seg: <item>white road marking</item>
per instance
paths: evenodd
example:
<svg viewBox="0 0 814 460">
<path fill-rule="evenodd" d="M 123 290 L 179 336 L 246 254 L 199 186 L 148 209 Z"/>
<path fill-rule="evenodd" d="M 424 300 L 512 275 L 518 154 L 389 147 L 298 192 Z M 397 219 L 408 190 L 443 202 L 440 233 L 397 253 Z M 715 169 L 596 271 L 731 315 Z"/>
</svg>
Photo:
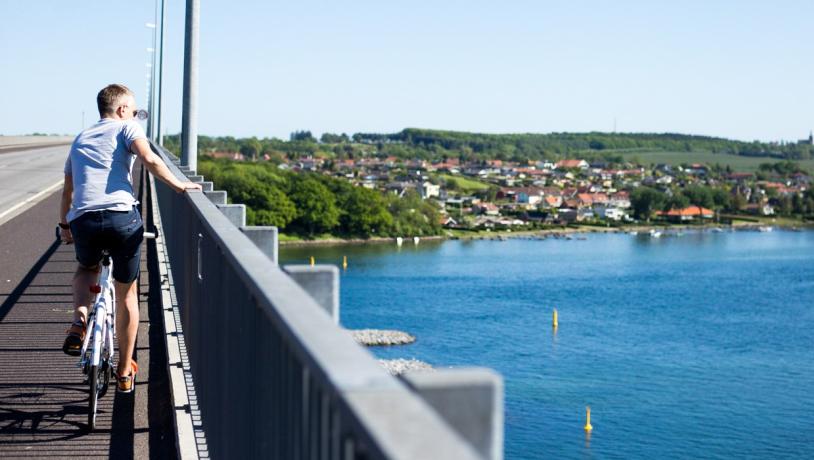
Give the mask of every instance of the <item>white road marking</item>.
<svg viewBox="0 0 814 460">
<path fill-rule="evenodd" d="M 64 183 L 64 179 L 62 179 L 43 190 L 15 205 L 0 214 L 0 225 L 2 225 L 4 217 L 21 208 L 27 205 L 29 208 L 54 191 Z"/>
</svg>

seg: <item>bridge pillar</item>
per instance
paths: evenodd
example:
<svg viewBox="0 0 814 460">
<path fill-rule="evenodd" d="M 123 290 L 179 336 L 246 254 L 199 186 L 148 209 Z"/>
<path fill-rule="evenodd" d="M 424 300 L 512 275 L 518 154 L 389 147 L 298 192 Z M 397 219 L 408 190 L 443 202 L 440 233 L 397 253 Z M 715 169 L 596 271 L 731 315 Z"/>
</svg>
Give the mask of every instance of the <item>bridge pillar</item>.
<svg viewBox="0 0 814 460">
<path fill-rule="evenodd" d="M 440 370 L 433 372 L 416 372 L 403 374 L 401 377 L 411 389 L 420 395 L 451 426 L 465 439 L 471 443 L 482 456 L 492 460 L 503 460 L 503 427 L 504 423 L 503 384 L 502 377 L 494 371 L 484 368 L 461 368 Z"/>
<path fill-rule="evenodd" d="M 271 226 L 245 226 L 239 228 L 274 264 L 278 263 L 278 228 Z"/>
<path fill-rule="evenodd" d="M 202 191 L 205 192 L 209 192 L 213 191 L 213 182 L 209 181 L 203 181 L 199 183 L 202 187 Z"/>
<path fill-rule="evenodd" d="M 203 181 L 204 180 L 204 176 L 200 175 L 188 175 L 187 178 L 190 182 L 194 182 L 199 183 Z"/>
<path fill-rule="evenodd" d="M 294 281 L 304 289 L 333 319 L 336 324 L 339 324 L 339 268 L 333 265 L 286 265 L 282 267 Z"/>
<path fill-rule="evenodd" d="M 243 204 L 219 204 L 215 206 L 217 206 L 220 210 L 234 225 L 238 227 L 242 227 L 246 225 L 246 206 Z"/>
</svg>

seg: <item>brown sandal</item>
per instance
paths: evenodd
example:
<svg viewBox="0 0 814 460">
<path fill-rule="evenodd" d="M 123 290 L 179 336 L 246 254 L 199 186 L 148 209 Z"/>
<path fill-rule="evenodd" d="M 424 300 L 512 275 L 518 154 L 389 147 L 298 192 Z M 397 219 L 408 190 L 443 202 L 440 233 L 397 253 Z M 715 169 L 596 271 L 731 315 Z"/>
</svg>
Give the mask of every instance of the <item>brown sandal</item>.
<svg viewBox="0 0 814 460">
<path fill-rule="evenodd" d="M 79 356 L 84 339 L 86 328 L 85 323 L 81 321 L 75 321 L 66 331 L 67 335 L 62 348 L 64 353 L 71 356 Z"/>
<path fill-rule="evenodd" d="M 134 389 L 135 385 L 136 375 L 138 371 L 138 366 L 135 360 L 131 360 L 131 369 L 130 374 L 125 376 L 117 376 L 117 391 L 121 393 L 131 393 Z"/>
</svg>

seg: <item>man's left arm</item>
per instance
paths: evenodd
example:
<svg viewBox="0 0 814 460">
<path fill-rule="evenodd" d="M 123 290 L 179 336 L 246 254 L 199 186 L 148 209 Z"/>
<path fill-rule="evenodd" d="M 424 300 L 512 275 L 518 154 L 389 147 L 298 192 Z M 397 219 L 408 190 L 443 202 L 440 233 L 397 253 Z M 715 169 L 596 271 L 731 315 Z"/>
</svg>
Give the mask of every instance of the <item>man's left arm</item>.
<svg viewBox="0 0 814 460">
<path fill-rule="evenodd" d="M 65 174 L 59 215 L 60 233 L 62 241 L 66 243 L 71 243 L 73 240 L 70 228 L 62 228 L 63 225 L 68 225 L 67 214 L 70 208 L 72 202 L 73 186 L 72 175 L 68 174 Z"/>
</svg>

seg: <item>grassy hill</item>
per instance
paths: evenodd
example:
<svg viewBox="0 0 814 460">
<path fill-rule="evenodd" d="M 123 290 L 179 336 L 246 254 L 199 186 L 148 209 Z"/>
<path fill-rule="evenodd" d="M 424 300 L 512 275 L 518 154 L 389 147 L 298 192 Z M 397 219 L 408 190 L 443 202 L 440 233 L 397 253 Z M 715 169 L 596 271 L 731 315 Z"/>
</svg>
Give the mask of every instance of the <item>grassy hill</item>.
<svg viewBox="0 0 814 460">
<path fill-rule="evenodd" d="M 763 163 L 775 163 L 783 160 L 772 157 L 754 157 L 701 151 L 693 152 L 653 151 L 638 151 L 634 152 L 619 152 L 628 161 L 635 160 L 644 165 L 657 164 L 661 163 L 674 165 L 696 163 L 729 165 L 734 170 L 740 172 L 753 172 L 757 170 L 759 165 Z M 801 166 L 809 171 L 814 171 L 814 160 L 797 160 Z"/>
</svg>

